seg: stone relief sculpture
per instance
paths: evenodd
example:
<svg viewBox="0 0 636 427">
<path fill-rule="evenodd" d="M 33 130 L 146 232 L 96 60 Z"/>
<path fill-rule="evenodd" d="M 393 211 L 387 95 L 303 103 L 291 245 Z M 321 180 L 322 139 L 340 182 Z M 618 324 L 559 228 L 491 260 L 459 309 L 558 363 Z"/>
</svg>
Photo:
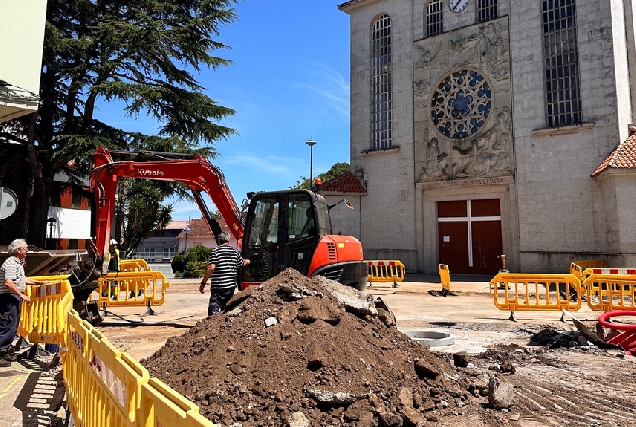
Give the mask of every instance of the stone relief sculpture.
<svg viewBox="0 0 636 427">
<path fill-rule="evenodd" d="M 426 155 L 419 179 L 420 182 L 448 180 L 458 178 L 475 178 L 508 175 L 512 174 L 511 158 L 512 142 L 512 123 L 510 111 L 506 106 L 496 116 L 496 121 L 488 130 L 472 139 L 457 139 L 452 145 L 450 154 L 440 149 L 439 138 L 433 137 L 429 140 L 429 129 L 424 129 Z"/>
<path fill-rule="evenodd" d="M 419 182 L 430 182 L 469 178 L 485 178 L 512 175 L 514 171 L 512 121 L 509 97 L 509 67 L 507 21 L 501 19 L 481 24 L 471 25 L 432 39 L 425 39 L 414 44 L 414 66 L 417 70 L 413 88 L 413 99 L 416 112 L 416 136 L 419 143 L 416 147 L 416 164 L 419 170 Z M 495 91 L 497 95 L 497 106 L 495 102 Z"/>
<path fill-rule="evenodd" d="M 446 66 L 446 60 L 436 60 L 441 48 L 442 44 L 441 40 L 437 39 L 432 45 L 429 49 L 420 45 L 416 45 L 421 54 L 419 59 L 415 63 L 415 68 L 431 68 L 438 69 Z"/>
<path fill-rule="evenodd" d="M 506 107 L 501 111 L 497 115 L 495 124 L 478 139 L 472 139 L 470 148 L 464 149 L 458 145 L 453 146 L 453 150 L 468 158 L 462 162 L 463 166 L 459 168 L 456 174 L 456 178 L 472 177 L 491 176 L 502 172 L 511 173 L 510 164 L 510 151 L 512 147 L 512 137 L 511 118 L 509 109 Z"/>
<path fill-rule="evenodd" d="M 480 28 L 479 33 L 471 38 L 477 40 L 478 57 L 480 58 L 480 63 L 485 65 L 495 78 L 501 78 L 508 74 L 508 66 L 504 63 L 506 58 L 505 55 L 506 50 L 502 36 L 500 31 L 496 28 L 495 24 L 491 22 Z"/>
<path fill-rule="evenodd" d="M 415 108 L 420 109 L 427 108 L 428 104 L 425 96 L 430 86 L 430 83 L 424 80 L 421 80 L 414 83 L 414 88 Z"/>
<path fill-rule="evenodd" d="M 450 175 L 448 173 L 447 166 L 442 163 L 448 157 L 448 153 L 440 151 L 438 139 L 434 137 L 429 140 L 428 139 L 429 130 L 425 128 L 424 133 L 424 139 L 426 146 L 426 157 L 419 180 L 422 181 L 435 181 L 449 179 Z"/>
</svg>

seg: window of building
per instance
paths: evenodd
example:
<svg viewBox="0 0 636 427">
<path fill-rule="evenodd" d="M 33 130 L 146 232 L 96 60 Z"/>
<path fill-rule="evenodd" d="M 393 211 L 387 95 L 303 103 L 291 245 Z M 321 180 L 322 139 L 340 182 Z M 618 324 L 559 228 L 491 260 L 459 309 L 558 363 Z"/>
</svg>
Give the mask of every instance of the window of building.
<svg viewBox="0 0 636 427">
<path fill-rule="evenodd" d="M 389 15 L 383 15 L 374 23 L 372 33 L 372 116 L 371 120 L 372 130 L 372 150 L 382 150 L 391 148 L 392 94 L 391 85 L 391 21 Z"/>
<path fill-rule="evenodd" d="M 555 127 L 582 123 L 578 55 L 575 0 L 543 0 L 543 21 L 546 95 L 546 111 L 548 127 Z"/>
<path fill-rule="evenodd" d="M 477 0 L 477 22 L 485 22 L 497 18 L 498 14 L 497 4 L 497 0 Z"/>
<path fill-rule="evenodd" d="M 443 32 L 443 13 L 442 0 L 432 0 L 427 4 L 426 15 L 426 37 L 434 36 Z"/>
</svg>

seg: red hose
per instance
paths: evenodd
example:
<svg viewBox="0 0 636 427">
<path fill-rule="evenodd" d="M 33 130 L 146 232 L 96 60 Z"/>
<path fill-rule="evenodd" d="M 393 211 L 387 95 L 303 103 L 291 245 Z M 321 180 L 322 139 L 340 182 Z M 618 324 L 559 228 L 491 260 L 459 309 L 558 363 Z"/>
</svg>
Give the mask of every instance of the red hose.
<svg viewBox="0 0 636 427">
<path fill-rule="evenodd" d="M 622 324 L 610 323 L 608 319 L 619 316 L 636 316 L 636 311 L 618 310 L 605 313 L 599 316 L 598 321 L 602 326 L 614 330 L 621 331 L 621 333 L 610 339 L 608 342 L 614 344 L 618 344 L 630 355 L 636 355 L 636 324 Z"/>
</svg>

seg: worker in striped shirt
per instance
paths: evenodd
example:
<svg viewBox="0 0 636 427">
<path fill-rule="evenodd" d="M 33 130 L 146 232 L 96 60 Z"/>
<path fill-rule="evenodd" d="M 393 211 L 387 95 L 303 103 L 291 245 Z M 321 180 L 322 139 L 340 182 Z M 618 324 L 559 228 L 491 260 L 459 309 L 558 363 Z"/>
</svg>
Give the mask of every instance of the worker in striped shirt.
<svg viewBox="0 0 636 427">
<path fill-rule="evenodd" d="M 235 288 L 237 287 L 238 269 L 249 264 L 250 261 L 242 258 L 241 254 L 229 245 L 230 237 L 228 233 L 222 232 L 217 237 L 219 246 L 213 250 L 209 259 L 208 266 L 199 288 L 199 291 L 203 294 L 206 283 L 210 278 L 211 294 L 208 309 L 208 316 L 221 312 L 234 294 Z"/>
</svg>

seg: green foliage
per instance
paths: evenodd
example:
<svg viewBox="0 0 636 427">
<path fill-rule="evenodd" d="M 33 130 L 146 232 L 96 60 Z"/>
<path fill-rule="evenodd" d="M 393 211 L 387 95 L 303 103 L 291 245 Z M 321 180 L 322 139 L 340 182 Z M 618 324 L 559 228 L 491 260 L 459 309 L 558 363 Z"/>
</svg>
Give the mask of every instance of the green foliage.
<svg viewBox="0 0 636 427">
<path fill-rule="evenodd" d="M 323 183 L 329 180 L 337 177 L 345 173 L 350 172 L 350 165 L 345 162 L 340 162 L 334 164 L 327 172 L 316 175 L 318 176 L 313 177 L 314 179 L 319 178 Z M 301 176 L 301 180 L 296 182 L 296 185 L 289 188 L 294 189 L 310 189 L 309 178 Z"/>
<path fill-rule="evenodd" d="M 184 257 L 181 253 L 176 255 L 172 258 L 171 265 L 171 267 L 173 274 L 179 272 L 183 272 L 185 263 L 184 262 Z"/>
<path fill-rule="evenodd" d="M 207 268 L 208 262 L 200 261 L 193 262 L 189 260 L 185 270 L 183 273 L 183 277 L 193 278 L 194 277 L 203 277 Z"/>
<path fill-rule="evenodd" d="M 171 265 L 173 273 L 179 272 L 183 273 L 182 277 L 203 277 L 208 265 L 208 261 L 212 251 L 212 249 L 201 245 L 197 245 L 191 248 L 188 248 L 187 259 L 187 267 L 185 263 L 184 251 L 178 252 L 180 253 L 174 256 Z"/>
<path fill-rule="evenodd" d="M 201 245 L 197 245 L 191 248 L 188 248 L 188 262 L 193 261 L 199 261 L 206 262 L 206 266 L 213 249 Z"/>
<path fill-rule="evenodd" d="M 115 214 L 117 229 L 124 230 L 120 244 L 120 250 L 126 251 L 127 257 L 132 255 L 143 240 L 149 237 L 155 229 L 164 229 L 171 220 L 172 204 L 162 205 L 161 203 L 169 194 L 159 186 L 153 186 L 149 180 L 122 180 L 119 184 L 120 192 Z"/>
<path fill-rule="evenodd" d="M 234 114 L 234 110 L 220 105 L 208 96 L 195 77 L 202 69 L 231 65 L 231 61 L 215 56 L 213 52 L 228 47 L 217 40 L 221 26 L 235 21 L 236 13 L 233 7 L 238 0 L 144 0 L 131 2 L 86 0 L 49 0 L 47 6 L 40 90 L 40 103 L 36 119 L 30 122 L 30 117 L 10 121 L 0 125 L 0 146 L 10 141 L 19 142 L 23 150 L 14 150 L 0 159 L 3 163 L 14 164 L 13 158 L 28 158 L 30 170 L 23 167 L 22 179 L 33 183 L 29 221 L 29 243 L 43 246 L 51 185 L 55 173 L 64 172 L 78 183 L 89 175 L 96 147 L 103 145 L 111 149 L 194 152 L 206 157 L 213 157 L 217 154 L 213 144 L 234 134 L 235 130 L 219 124 L 222 119 Z M 147 116 L 156 119 L 158 128 L 155 134 L 132 132 L 117 127 L 118 117 L 111 124 L 98 117 L 99 105 L 107 102 L 121 102 L 123 116 L 136 118 Z M 181 195 L 187 194 L 184 187 L 174 183 L 164 185 Z M 136 238 L 131 237 L 131 248 Z M 135 231 L 134 236 L 144 235 Z"/>
</svg>

